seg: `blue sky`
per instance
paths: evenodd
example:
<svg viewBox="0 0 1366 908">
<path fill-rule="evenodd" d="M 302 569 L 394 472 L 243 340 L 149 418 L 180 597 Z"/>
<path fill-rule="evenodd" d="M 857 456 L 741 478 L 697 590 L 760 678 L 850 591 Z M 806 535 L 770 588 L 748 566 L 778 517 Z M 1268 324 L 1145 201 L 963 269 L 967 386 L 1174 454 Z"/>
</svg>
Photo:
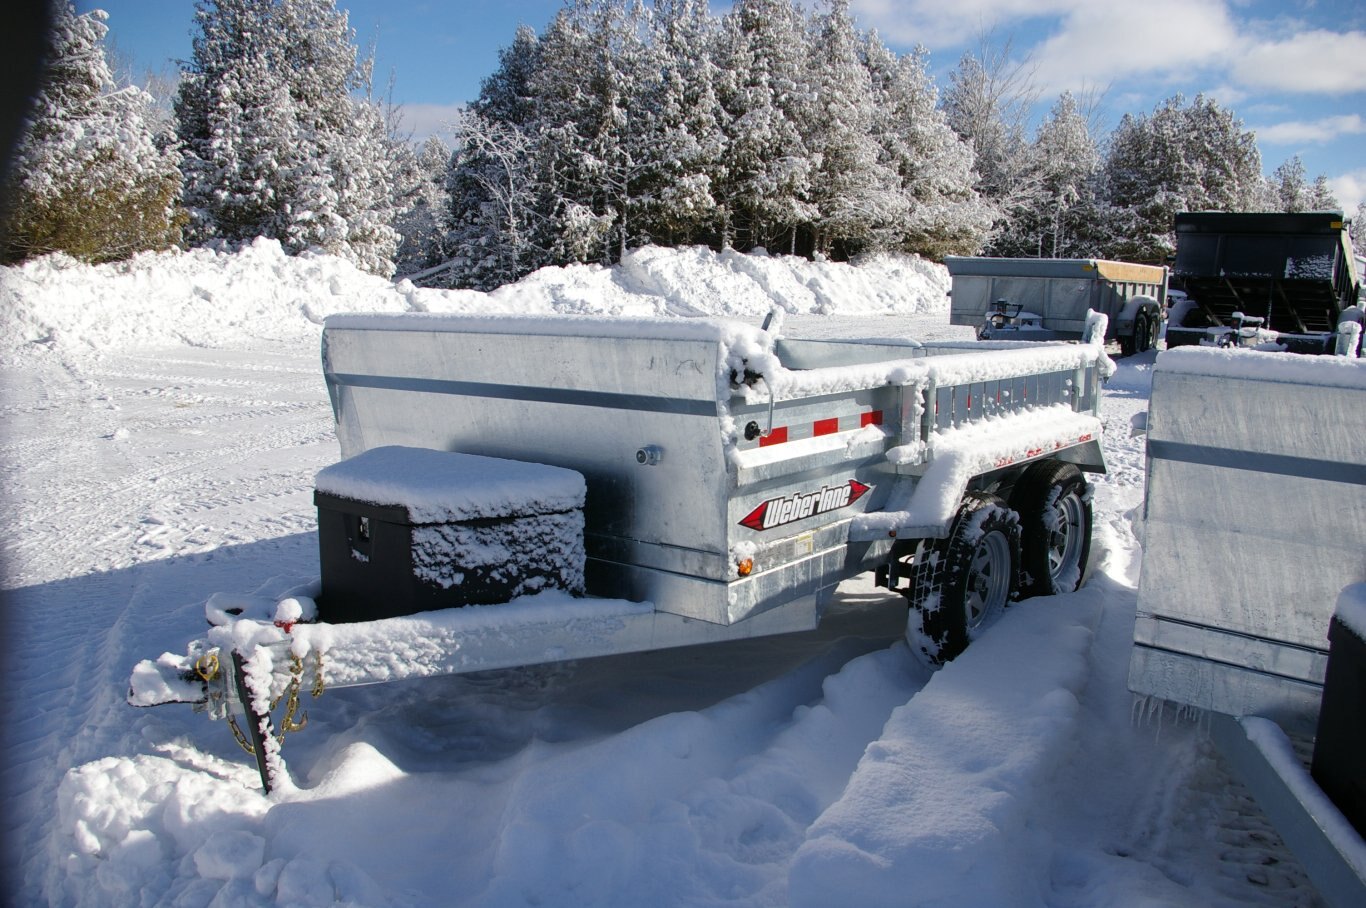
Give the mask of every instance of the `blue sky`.
<svg viewBox="0 0 1366 908">
<path fill-rule="evenodd" d="M 1191 99 L 1201 91 L 1215 98 L 1257 133 L 1266 172 L 1298 153 L 1310 177 L 1323 173 L 1350 214 L 1366 196 L 1366 4 L 1356 0 L 927 0 L 850 0 L 861 27 L 875 27 L 890 46 L 905 53 L 919 43 L 930 50 L 932 68 L 941 78 L 989 30 L 997 41 L 1009 39 L 1016 55 L 1028 55 L 1043 114 L 1062 89 L 1104 91 L 1101 113 L 1106 130 L 1126 112 L 1150 112 L 1157 103 L 1179 92 Z M 481 80 L 496 68 L 498 48 L 508 45 L 518 24 L 525 23 L 540 31 L 562 5 L 561 0 L 340 0 L 363 48 L 375 44 L 377 88 L 384 91 L 392 75 L 394 100 L 404 105 L 406 125 L 419 136 L 440 131 L 460 105 L 476 96 Z M 194 0 L 78 0 L 78 11 L 101 7 L 109 13 L 110 40 L 138 78 L 146 71 L 173 73 L 175 60 L 189 58 Z M 719 14 L 730 4 L 712 3 Z"/>
</svg>

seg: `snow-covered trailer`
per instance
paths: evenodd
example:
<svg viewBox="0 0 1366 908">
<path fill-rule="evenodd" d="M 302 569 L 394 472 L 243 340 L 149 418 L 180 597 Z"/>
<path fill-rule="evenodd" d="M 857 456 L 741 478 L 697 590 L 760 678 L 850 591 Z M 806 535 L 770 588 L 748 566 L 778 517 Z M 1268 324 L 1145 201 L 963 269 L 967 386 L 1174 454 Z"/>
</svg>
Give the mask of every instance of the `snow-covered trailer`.
<svg viewBox="0 0 1366 908">
<path fill-rule="evenodd" d="M 1039 259 L 947 256 L 945 262 L 951 276 L 951 324 L 976 327 L 980 339 L 1051 340 L 1080 340 L 1086 330 L 1088 311 L 1103 313 L 1108 319 L 1107 341 L 1117 342 L 1125 356 L 1155 347 L 1164 316 L 1167 290 L 1167 268 L 1095 259 Z"/>
<path fill-rule="evenodd" d="M 1167 333 L 1167 347 L 1204 343 L 1238 342 L 1244 333 L 1255 342 L 1276 343 L 1292 353 L 1334 353 L 1340 321 L 1357 304 L 1361 280 L 1343 213 L 1329 212 L 1270 213 L 1184 212 L 1175 216 L 1176 251 L 1171 284 L 1185 293 L 1182 307 L 1173 307 Z M 1359 310 L 1348 317 L 1360 324 Z"/>
<path fill-rule="evenodd" d="M 870 569 L 914 607 L 916 638 L 933 658 L 950 658 L 1015 597 L 1074 589 L 1083 581 L 1092 530 L 1087 472 L 1104 471 L 1097 413 L 1101 383 L 1113 367 L 1098 344 L 922 344 L 910 341 L 808 341 L 726 321 L 434 316 L 333 316 L 325 325 L 323 363 L 345 466 L 319 485 L 320 512 L 363 505 L 344 519 L 359 532 L 362 518 L 416 526 L 431 457 L 476 457 L 551 466 L 583 477 L 582 534 L 584 598 L 555 589 L 502 604 L 441 609 L 379 601 L 369 616 L 346 609 L 345 624 L 329 620 L 327 553 L 317 623 L 307 623 L 317 589 L 211 600 L 209 638 L 134 671 L 131 703 L 205 702 L 221 716 L 235 700 L 250 704 L 251 726 L 268 727 L 270 701 L 289 696 L 284 728 L 292 723 L 301 684 L 338 686 L 539 663 L 813 629 L 839 581 Z M 255 744 L 268 788 L 271 738 L 263 731 Z M 378 457 L 386 476 L 365 475 L 365 459 Z M 378 549 L 351 554 L 368 563 Z"/>
<path fill-rule="evenodd" d="M 1155 364 L 1147 423 L 1147 471 L 1142 528 L 1144 550 L 1128 686 L 1136 693 L 1208 713 L 1217 741 L 1332 905 L 1366 905 L 1366 846 L 1317 788 L 1295 756 L 1289 740 L 1324 739 L 1321 711 L 1330 656 L 1330 624 L 1341 603 L 1363 596 L 1366 562 L 1366 360 L 1310 357 L 1247 350 L 1186 347 L 1161 353 Z M 1338 695 L 1358 697 L 1357 740 L 1366 740 L 1366 689 Z M 1348 756 L 1359 786 L 1366 768 L 1366 751 Z"/>
</svg>

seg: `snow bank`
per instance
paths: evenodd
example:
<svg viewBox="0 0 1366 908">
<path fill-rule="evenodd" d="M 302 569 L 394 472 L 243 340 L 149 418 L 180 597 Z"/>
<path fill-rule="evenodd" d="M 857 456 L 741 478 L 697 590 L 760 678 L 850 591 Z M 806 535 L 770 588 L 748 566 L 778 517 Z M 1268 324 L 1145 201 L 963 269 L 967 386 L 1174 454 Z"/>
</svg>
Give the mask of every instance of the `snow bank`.
<svg viewBox="0 0 1366 908">
<path fill-rule="evenodd" d="M 1073 746 L 1080 697 L 1087 678 L 1089 652 L 1101 606 L 1098 594 L 1090 591 L 1009 611 L 997 627 L 933 677 L 920 694 L 891 714 L 880 739 L 870 744 L 844 792 L 811 827 L 790 868 L 790 905 L 815 908 L 846 903 L 853 892 L 859 905 L 986 906 L 1031 904 L 1036 870 L 1030 857 L 1028 824 L 1035 796 Z"/>
<path fill-rule="evenodd" d="M 139 346 L 190 345 L 216 347 L 252 340 L 298 341 L 318 337 L 325 316 L 350 312 L 414 312 L 603 315 L 649 318 L 664 316 L 724 316 L 758 320 L 777 304 L 786 311 L 807 314 L 906 315 L 947 309 L 948 277 L 944 268 L 912 256 L 877 256 L 855 265 L 711 250 L 704 247 L 673 249 L 647 247 L 630 253 L 618 267 L 579 265 L 541 269 L 517 283 L 488 292 L 423 289 L 366 274 L 340 258 L 317 254 L 285 255 L 278 242 L 262 239 L 234 254 L 205 249 L 144 254 L 120 263 L 92 267 L 58 254 L 0 271 L 0 357 L 46 347 L 73 354 Z"/>
</svg>

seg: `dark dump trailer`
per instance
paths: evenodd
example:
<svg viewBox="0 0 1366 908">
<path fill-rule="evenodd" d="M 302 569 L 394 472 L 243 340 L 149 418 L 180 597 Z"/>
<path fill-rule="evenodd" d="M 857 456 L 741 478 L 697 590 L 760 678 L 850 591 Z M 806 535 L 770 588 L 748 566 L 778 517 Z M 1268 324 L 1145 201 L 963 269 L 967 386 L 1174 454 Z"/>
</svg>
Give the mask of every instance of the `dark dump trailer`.
<svg viewBox="0 0 1366 908">
<path fill-rule="evenodd" d="M 1176 252 L 1170 285 L 1185 294 L 1185 302 L 1173 301 L 1167 332 L 1167 347 L 1191 344 L 1254 346 L 1267 344 L 1302 353 L 1334 353 L 1341 320 L 1360 321 L 1359 311 L 1348 311 L 1357 304 L 1360 280 L 1345 218 L 1340 211 L 1290 213 L 1185 212 L 1175 216 Z"/>
</svg>

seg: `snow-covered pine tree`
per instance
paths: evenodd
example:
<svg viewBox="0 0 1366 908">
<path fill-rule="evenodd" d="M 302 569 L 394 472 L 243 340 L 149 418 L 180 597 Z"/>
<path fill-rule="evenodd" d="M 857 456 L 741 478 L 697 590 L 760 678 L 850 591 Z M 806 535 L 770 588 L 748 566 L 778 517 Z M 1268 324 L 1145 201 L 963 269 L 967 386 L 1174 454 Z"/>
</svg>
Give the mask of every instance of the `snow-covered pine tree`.
<svg viewBox="0 0 1366 908">
<path fill-rule="evenodd" d="M 1017 203 L 992 241 L 990 251 L 994 255 L 1056 258 L 1087 257 L 1096 254 L 1094 231 L 1089 228 L 1094 217 L 1095 197 L 1100 166 L 1100 154 L 1087 120 L 1071 92 L 1063 92 L 1039 128 L 1035 140 L 1025 151 L 1025 180 L 1037 190 Z"/>
<path fill-rule="evenodd" d="M 973 255 L 981 249 L 997 213 L 972 187 L 976 179 L 971 148 L 951 129 L 937 103 L 937 91 L 928 73 L 927 57 L 922 48 L 901 57 L 886 48 L 874 32 L 865 37 L 864 57 L 871 77 L 875 117 L 874 130 L 884 160 L 898 175 L 907 206 L 904 222 L 898 228 L 897 248 L 939 259 L 948 254 Z"/>
<path fill-rule="evenodd" d="M 512 44 L 499 52 L 500 67 L 482 82 L 480 96 L 456 122 L 456 147 L 446 176 L 448 233 L 445 244 L 453 266 L 437 280 L 453 286 L 489 289 L 517 279 L 550 259 L 538 251 L 539 216 L 536 210 L 540 189 L 534 175 L 537 104 L 532 83 L 541 62 L 541 42 L 529 26 L 518 27 Z"/>
<path fill-rule="evenodd" d="M 812 222 L 820 212 L 810 201 L 811 182 L 817 163 L 803 141 L 815 116 L 814 92 L 808 81 L 810 53 L 803 15 L 791 0 L 739 0 L 723 20 L 718 67 L 723 76 L 717 90 L 725 115 L 727 141 L 722 161 L 723 177 L 714 195 L 720 205 L 722 246 L 737 245 L 744 249 L 778 243 L 791 252 L 797 227 Z"/>
<path fill-rule="evenodd" d="M 1320 173 L 1308 190 L 1308 210 L 1315 211 L 1341 211 L 1343 207 L 1328 183 L 1326 175 Z"/>
<path fill-rule="evenodd" d="M 598 122 L 588 121 L 594 132 L 589 143 L 600 174 L 602 203 L 592 206 L 599 215 L 612 218 L 612 245 L 603 254 L 603 262 L 620 261 L 630 246 L 649 241 L 646 217 L 650 208 L 650 194 L 661 183 L 665 165 L 658 144 L 663 128 L 650 101 L 659 93 L 662 65 L 657 48 L 650 43 L 650 15 L 640 0 L 598 0 L 594 28 L 596 65 L 590 85 L 599 97 Z"/>
<path fill-rule="evenodd" d="M 456 123 L 457 149 L 452 158 L 447 181 L 450 202 L 448 243 L 453 266 L 447 273 L 450 285 L 486 290 L 514 280 L 550 261 L 548 252 L 540 245 L 544 234 L 537 206 L 540 201 L 539 187 L 534 171 L 536 157 L 531 129 L 509 124 L 470 109 Z"/>
<path fill-rule="evenodd" d="M 847 0 L 829 0 L 829 10 L 814 22 L 812 58 L 817 116 L 812 121 L 805 143 L 816 163 L 810 196 L 819 213 L 814 228 L 814 250 L 825 255 L 837 247 L 841 257 L 864 250 L 885 250 L 895 245 L 897 229 L 908 218 L 909 200 L 901 190 L 899 175 L 884 159 L 874 133 L 878 123 L 872 77 L 863 55 L 863 42 L 852 21 Z"/>
<path fill-rule="evenodd" d="M 965 53 L 949 77 L 949 84 L 940 98 L 949 126 L 973 148 L 974 165 L 979 177 L 978 189 L 986 199 L 999 207 L 1006 219 L 1012 210 L 1030 203 L 1038 190 L 1026 167 L 1027 157 L 1026 123 L 1038 93 L 1032 84 L 1032 66 L 1029 59 L 1014 60 L 1011 41 L 997 45 L 989 32 L 980 37 L 978 51 Z"/>
<path fill-rule="evenodd" d="M 79 15 L 65 2 L 55 9 L 48 56 L 49 64 L 11 172 L 10 205 L 0 225 L 0 258 L 7 264 L 58 250 L 95 263 L 121 259 L 143 250 L 166 248 L 178 241 L 180 218 L 175 202 L 179 186 L 175 155 L 164 150 L 167 142 L 153 131 L 157 118 L 154 99 L 134 86 L 115 91 L 103 47 L 106 14 L 101 10 Z"/>
<path fill-rule="evenodd" d="M 1261 207 L 1265 184 L 1254 134 L 1243 130 L 1239 120 L 1202 94 L 1188 107 L 1179 94 L 1159 104 L 1151 115 L 1126 115 L 1112 135 L 1104 167 L 1107 244 L 1105 255 L 1140 262 L 1160 263 L 1174 251 L 1174 217 L 1177 212 L 1206 210 L 1247 211 Z"/>
<path fill-rule="evenodd" d="M 639 138 L 653 150 L 650 170 L 646 173 L 640 197 L 646 233 L 655 240 L 673 245 L 695 242 L 701 238 L 717 212 L 712 190 L 717 181 L 726 138 L 721 130 L 721 112 L 716 90 L 718 75 L 714 60 L 717 31 L 705 0 L 655 0 L 649 65 L 657 68 L 658 76 L 634 105 L 649 122 Z"/>
<path fill-rule="evenodd" d="M 1298 212 L 1308 210 L 1308 188 L 1305 178 L 1305 168 L 1299 156 L 1295 155 L 1276 168 L 1269 181 L 1273 204 L 1277 210 L 1288 212 Z"/>
<path fill-rule="evenodd" d="M 399 198 L 401 209 L 394 226 L 402 238 L 395 255 L 396 273 L 400 275 L 414 274 L 444 263 L 447 259 L 447 243 L 449 197 L 446 184 L 451 158 L 451 150 L 441 138 L 432 135 L 400 161 L 400 184 L 409 188 Z"/>
<path fill-rule="evenodd" d="M 354 94 L 369 87 L 369 61 L 358 61 L 353 31 L 332 0 L 199 0 L 196 16 L 200 31 L 176 98 L 186 203 L 191 213 L 191 241 L 241 243 L 259 236 L 276 237 L 290 253 L 315 248 L 346 257 L 371 273 L 390 274 L 399 238 L 391 225 L 397 214 L 392 149 L 378 104 Z"/>
<path fill-rule="evenodd" d="M 605 211 L 607 154 L 611 153 L 614 134 L 611 125 L 617 118 L 614 76 L 603 60 L 611 44 L 610 20 L 615 10 L 597 10 L 595 0 L 572 0 L 557 15 L 540 39 L 540 57 L 529 81 L 530 94 L 535 100 L 535 118 L 530 128 L 537 215 L 536 243 L 549 263 L 603 261 L 617 213 Z M 616 8 L 621 0 L 608 0 Z"/>
</svg>

